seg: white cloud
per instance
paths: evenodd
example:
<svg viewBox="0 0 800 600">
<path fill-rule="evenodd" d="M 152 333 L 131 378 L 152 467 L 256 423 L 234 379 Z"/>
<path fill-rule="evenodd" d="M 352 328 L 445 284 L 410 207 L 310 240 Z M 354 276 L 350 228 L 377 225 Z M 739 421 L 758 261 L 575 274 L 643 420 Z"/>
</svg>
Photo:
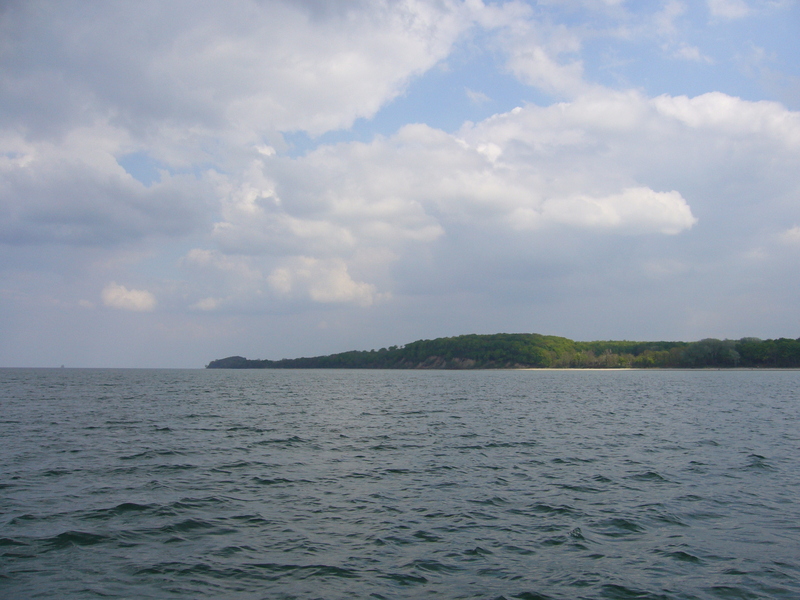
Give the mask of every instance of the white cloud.
<svg viewBox="0 0 800 600">
<path fill-rule="evenodd" d="M 101 297 L 105 306 L 120 309 L 141 312 L 152 311 L 156 305 L 156 300 L 153 294 L 145 290 L 128 289 L 124 286 L 111 282 L 102 291 Z"/>
<path fill-rule="evenodd" d="M 253 256 L 244 256 L 236 254 L 226 254 L 217 250 L 193 248 L 177 262 L 187 280 L 182 302 L 188 302 L 191 309 L 203 311 L 213 311 L 227 309 L 235 311 L 256 305 L 263 305 L 263 294 L 267 281 L 263 273 L 269 268 L 263 261 Z"/>
<path fill-rule="evenodd" d="M 661 114 L 675 119 L 690 127 L 698 129 L 711 129 L 730 136 L 748 135 L 769 137 L 793 149 L 800 148 L 800 113 L 789 111 L 779 103 L 767 101 L 750 102 L 718 92 L 712 92 L 692 98 L 681 96 L 676 97 L 663 95 L 653 100 L 653 104 Z"/>
<path fill-rule="evenodd" d="M 588 87 L 583 78 L 583 63 L 579 60 L 559 61 L 556 54 L 544 46 L 534 42 L 529 44 L 519 43 L 512 46 L 508 63 L 509 68 L 518 78 L 529 85 L 539 88 L 549 93 L 557 95 L 575 96 Z"/>
<path fill-rule="evenodd" d="M 375 300 L 386 295 L 378 296 L 374 285 L 353 280 L 348 271 L 347 265 L 342 260 L 319 260 L 307 257 L 296 257 L 285 265 L 274 270 L 269 277 L 269 284 L 279 295 L 307 297 L 317 303 L 352 303 L 365 307 L 372 305 Z"/>
<path fill-rule="evenodd" d="M 794 246 L 800 246 L 800 226 L 795 226 L 782 232 L 779 236 L 780 241 L 787 245 Z"/>
<path fill-rule="evenodd" d="M 544 109 L 531 105 L 467 126 L 454 135 L 423 125 L 408 125 L 389 138 L 326 146 L 297 159 L 267 155 L 251 165 L 238 184 L 227 183 L 223 219 L 214 226 L 213 238 L 219 245 L 219 251 L 194 249 L 184 259 L 184 265 L 209 266 L 232 274 L 244 260 L 261 263 L 270 292 L 286 299 L 310 299 L 321 304 L 352 304 L 368 306 L 399 283 L 393 273 L 407 271 L 425 248 L 445 248 L 466 256 L 481 254 L 484 242 L 474 238 L 475 232 L 490 236 L 496 252 L 518 252 L 517 244 L 532 238 L 571 240 L 580 245 L 583 231 L 603 235 L 674 235 L 690 229 L 697 221 L 681 192 L 668 189 L 657 190 L 638 178 L 637 160 L 618 161 L 619 154 L 638 155 L 641 144 L 655 149 L 651 133 L 669 125 L 675 118 L 662 116 L 647 99 L 638 94 L 599 94 Z M 253 286 L 240 284 L 248 278 L 244 274 L 224 287 L 232 294 L 258 299 L 258 278 L 249 278 Z M 664 141 L 661 153 L 677 150 L 681 139 Z"/>
<path fill-rule="evenodd" d="M 211 297 L 207 297 L 200 300 L 193 304 L 191 307 L 200 310 L 205 311 L 209 311 L 214 310 L 219 307 L 222 301 L 220 299 Z"/>
<path fill-rule="evenodd" d="M 359 186 L 369 194 L 360 202 L 366 207 L 386 196 L 398 198 L 398 206 L 413 207 L 413 201 L 429 215 L 438 214 L 440 223 L 481 223 L 485 226 L 499 226 L 509 218 L 513 223 L 520 210 L 537 212 L 542 225 L 549 223 L 567 224 L 581 228 L 635 227 L 635 223 L 644 224 L 635 211 L 621 210 L 622 205 L 628 202 L 640 207 L 648 202 L 659 209 L 652 212 L 646 230 L 669 230 L 682 229 L 691 225 L 691 219 L 675 219 L 663 212 L 664 198 L 656 194 L 646 195 L 622 191 L 626 177 L 618 178 L 618 183 L 605 183 L 621 193 L 601 200 L 591 200 L 581 195 L 585 186 L 597 187 L 598 181 L 586 181 L 576 176 L 573 161 L 576 152 L 581 153 L 589 135 L 588 122 L 576 139 L 575 129 L 564 138 L 547 142 L 550 136 L 545 110 L 530 108 L 494 117 L 486 122 L 465 128 L 461 138 L 420 125 L 406 127 L 390 140 L 376 141 L 368 147 L 358 146 L 356 155 L 342 165 L 343 169 L 334 176 L 351 190 L 356 185 L 345 178 L 357 168 L 353 163 L 357 160 L 369 168 L 358 168 Z M 568 219 L 563 215 L 574 207 L 579 196 L 583 207 L 614 207 L 608 219 L 596 219 L 584 215 Z M 606 109 L 602 121 L 591 124 L 604 130 L 614 126 Z M 630 127 L 626 121 L 632 111 L 628 110 L 624 115 L 620 114 L 620 127 Z M 614 177 L 598 165 L 597 179 Z M 684 210 L 688 210 L 680 196 L 668 195 L 669 200 L 679 200 Z M 339 147 L 337 155 L 340 161 L 349 156 Z M 561 114 L 573 108 L 563 104 Z M 659 219 L 666 219 L 661 227 L 655 226 Z M 384 240 L 402 238 L 395 236 L 383 236 Z M 585 172 L 587 165 L 583 161 L 579 168 Z M 587 112 L 578 118 L 592 118 Z M 546 118 L 537 122 L 537 115 Z M 541 169 L 548 169 L 547 178 Z"/>
<path fill-rule="evenodd" d="M 260 271 L 252 266 L 251 261 L 246 257 L 226 255 L 215 250 L 209 250 L 196 248 L 189 251 L 179 262 L 180 266 L 215 270 L 225 274 L 234 274 L 243 279 L 259 280 L 261 277 Z"/>
<path fill-rule="evenodd" d="M 593 197 L 581 195 L 560 199 L 549 199 L 544 202 L 539 213 L 528 209 L 519 209 L 512 214 L 512 224 L 518 227 L 523 227 L 527 220 L 535 229 L 540 221 L 589 228 L 628 230 L 638 233 L 658 233 L 674 235 L 691 228 L 697 221 L 685 200 L 675 191 L 658 193 L 648 188 L 628 188 L 619 193 L 603 197 Z"/>
<path fill-rule="evenodd" d="M 708 0 L 708 8 L 711 15 L 715 17 L 720 17 L 728 19 L 737 19 L 747 16 L 750 12 L 750 8 L 745 0 Z"/>
<path fill-rule="evenodd" d="M 0 87 L 4 108 L 0 115 L 0 241 L 11 243 L 62 243 L 76 245 L 113 245 L 153 235 L 188 235 L 205 226 L 212 210 L 213 184 L 225 186 L 228 180 L 216 171 L 232 173 L 234 183 L 249 155 L 271 157 L 284 145 L 280 131 L 302 130 L 314 135 L 350 126 L 357 118 L 368 118 L 403 91 L 411 77 L 423 73 L 445 57 L 482 8 L 451 0 L 433 3 L 415 0 L 342 3 L 237 0 L 202 5 L 187 2 L 87 5 L 45 1 L 39 4 L 13 3 L 0 19 L 3 47 Z M 159 182 L 145 188 L 116 162 L 131 153 L 143 153 L 164 168 Z M 318 237 L 312 224 L 292 221 L 280 227 L 309 229 L 307 236 Z M 236 211 L 245 207 L 238 199 Z"/>
<path fill-rule="evenodd" d="M 474 104 L 479 105 L 485 104 L 491 100 L 489 96 L 482 92 L 472 90 L 468 88 L 465 88 L 465 92 L 470 101 Z"/>
<path fill-rule="evenodd" d="M 669 0 L 664 3 L 664 8 L 655 15 L 654 19 L 658 33 L 662 36 L 670 38 L 675 36 L 679 33 L 679 28 L 676 21 L 686 13 L 686 7 L 685 3 L 678 0 Z"/>
<path fill-rule="evenodd" d="M 704 55 L 697 46 L 692 46 L 682 42 L 674 52 L 674 57 L 694 62 L 709 64 L 713 64 L 714 60 L 709 57 Z"/>
<path fill-rule="evenodd" d="M 40 120 L 43 111 L 62 120 L 79 121 L 87 105 L 101 113 L 111 111 L 134 129 L 146 125 L 146 135 L 170 135 L 158 128 L 184 130 L 180 135 L 208 130 L 232 130 L 252 133 L 300 129 L 316 134 L 349 126 L 357 117 L 371 117 L 379 107 L 402 92 L 410 76 L 427 70 L 446 56 L 454 40 L 472 24 L 468 8 L 453 0 L 434 3 L 413 0 L 337 3 L 238 0 L 204 4 L 202 9 L 187 1 L 164 3 L 146 0 L 135 5 L 107 4 L 88 7 L 71 2 L 18 3 L 12 10 L 14 27 L 5 28 L 8 68 L 4 79 L 15 95 L 6 110 L 6 119 Z M 50 19 L 40 19 L 45 9 Z"/>
<path fill-rule="evenodd" d="M 379 280 L 386 282 L 374 292 L 392 285 L 388 273 L 426 247 L 449 246 L 463 252 L 481 252 L 480 246 L 463 245 L 475 231 L 491 232 L 498 248 L 518 249 L 514 240 L 534 236 L 547 240 L 554 234 L 579 246 L 583 232 L 606 235 L 673 235 L 690 230 L 698 221 L 689 203 L 697 198 L 696 188 L 709 172 L 758 170 L 796 144 L 799 116 L 774 103 L 750 102 L 717 93 L 691 98 L 663 96 L 651 100 L 638 93 L 596 90 L 571 102 L 545 107 L 528 105 L 463 128 L 454 135 L 423 125 L 408 125 L 389 138 L 326 146 L 298 159 L 264 157 L 238 185 L 231 187 L 222 219 L 213 233 L 223 252 L 287 258 L 288 264 L 272 269 L 269 281 L 273 291 L 324 298 L 368 298 L 364 286 Z M 374 279 L 328 287 L 346 292 L 312 292 L 311 280 L 334 281 L 318 272 L 322 264 L 346 281 L 344 267 L 354 267 Z M 364 272 L 364 255 L 379 257 Z M 735 141 L 740 155 L 733 163 L 729 150 Z M 690 155 L 694 161 L 689 174 L 684 163 Z"/>
</svg>

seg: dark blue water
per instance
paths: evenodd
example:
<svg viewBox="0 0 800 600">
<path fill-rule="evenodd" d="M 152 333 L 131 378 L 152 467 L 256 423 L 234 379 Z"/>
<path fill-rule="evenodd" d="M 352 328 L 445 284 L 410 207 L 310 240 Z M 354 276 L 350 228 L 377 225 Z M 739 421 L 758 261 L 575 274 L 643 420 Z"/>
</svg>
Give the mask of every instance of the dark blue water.
<svg viewBox="0 0 800 600">
<path fill-rule="evenodd" d="M 800 598 L 800 372 L 558 371 L 450 372 L 346 371 L 0 370 L 0 598 L 107 598 L 464 598 L 509 599 Z"/>
</svg>

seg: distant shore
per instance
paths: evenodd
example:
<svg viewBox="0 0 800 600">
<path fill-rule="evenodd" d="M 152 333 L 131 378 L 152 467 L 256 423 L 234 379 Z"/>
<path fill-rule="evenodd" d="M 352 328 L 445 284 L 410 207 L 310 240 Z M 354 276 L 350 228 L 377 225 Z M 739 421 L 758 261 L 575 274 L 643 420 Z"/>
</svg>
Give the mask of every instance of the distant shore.
<svg viewBox="0 0 800 600">
<path fill-rule="evenodd" d="M 322 356 L 274 360 L 256 360 L 235 356 L 212 361 L 205 367 L 212 369 L 271 369 L 324 368 L 464 370 L 481 369 L 571 369 L 577 370 L 640 369 L 800 369 L 800 339 L 783 338 L 763 340 L 751 337 L 735 340 L 707 338 L 696 342 L 668 341 L 602 341 L 580 342 L 557 336 L 524 333 L 510 334 L 501 333 L 486 335 L 474 334 L 428 340 L 419 340 L 405 345 L 366 351 L 351 351 Z"/>
</svg>

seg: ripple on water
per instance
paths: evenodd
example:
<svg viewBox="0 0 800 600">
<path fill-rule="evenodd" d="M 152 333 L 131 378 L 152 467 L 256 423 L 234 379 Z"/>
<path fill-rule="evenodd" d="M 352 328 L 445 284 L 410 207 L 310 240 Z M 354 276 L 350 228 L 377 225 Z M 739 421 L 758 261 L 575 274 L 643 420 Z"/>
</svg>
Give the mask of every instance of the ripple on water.
<svg viewBox="0 0 800 600">
<path fill-rule="evenodd" d="M 66 531 L 52 537 L 41 540 L 42 545 L 51 550 L 60 550 L 77 546 L 92 546 L 108 542 L 111 538 L 108 536 L 82 531 Z"/>
<path fill-rule="evenodd" d="M 0 369 L 5 401 L 0 408 L 0 490 L 0 597 L 84 600 L 101 595 L 159 600 L 285 598 L 469 598 L 489 600 L 800 598 L 800 560 L 797 556 L 800 468 L 796 460 L 798 419 L 785 404 L 800 388 L 800 373 L 622 372 L 256 372 L 194 371 L 18 374 L 12 383 Z M 73 392 L 53 393 L 65 376 L 74 378 Z"/>
<path fill-rule="evenodd" d="M 611 600 L 669 600 L 670 596 L 660 593 L 655 593 L 616 584 L 605 584 L 601 586 L 601 598 L 605 598 Z"/>
<path fill-rule="evenodd" d="M 702 562 L 701 559 L 694 555 L 687 552 L 681 551 L 666 552 L 666 556 L 681 562 L 693 563 L 698 564 Z"/>
<path fill-rule="evenodd" d="M 668 479 L 667 479 L 657 472 L 653 471 L 645 471 L 647 472 L 638 473 L 625 477 L 628 479 L 636 481 L 647 482 L 652 482 L 657 483 L 668 482 Z"/>
<path fill-rule="evenodd" d="M 606 536 L 615 538 L 628 536 L 634 534 L 639 534 L 645 531 L 644 527 L 634 521 L 624 518 L 616 517 L 601 521 L 595 525 L 593 529 L 599 533 Z"/>
</svg>

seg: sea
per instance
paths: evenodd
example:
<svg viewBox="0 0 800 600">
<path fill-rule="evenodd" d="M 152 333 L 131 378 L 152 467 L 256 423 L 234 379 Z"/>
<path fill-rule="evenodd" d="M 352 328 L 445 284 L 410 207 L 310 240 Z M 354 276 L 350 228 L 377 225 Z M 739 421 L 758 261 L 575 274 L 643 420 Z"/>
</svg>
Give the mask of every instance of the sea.
<svg viewBox="0 0 800 600">
<path fill-rule="evenodd" d="M 800 371 L 564 370 L 442 371 L 341 370 L 164 370 L 0 369 L 0 598 L 7 599 L 421 599 L 711 599 L 800 598 Z"/>
</svg>

